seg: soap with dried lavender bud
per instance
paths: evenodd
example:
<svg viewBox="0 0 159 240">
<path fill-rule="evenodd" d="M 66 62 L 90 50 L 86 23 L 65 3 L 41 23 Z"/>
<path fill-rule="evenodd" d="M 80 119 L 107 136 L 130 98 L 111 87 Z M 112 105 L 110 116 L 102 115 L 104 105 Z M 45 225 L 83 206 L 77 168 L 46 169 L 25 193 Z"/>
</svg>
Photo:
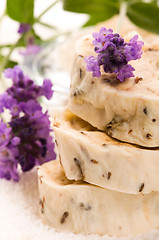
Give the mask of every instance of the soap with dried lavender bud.
<svg viewBox="0 0 159 240">
<path fill-rule="evenodd" d="M 72 112 L 99 129 L 106 132 L 114 138 L 127 142 L 136 144 L 147 147 L 158 147 L 159 145 L 159 97 L 159 61 L 158 63 L 159 55 L 159 46 L 153 49 L 147 46 L 143 49 L 143 54 L 141 58 L 134 61 L 129 61 L 134 69 L 134 77 L 126 78 L 124 82 L 120 82 L 116 77 L 116 73 L 106 73 L 101 70 L 101 75 L 98 77 L 93 77 L 91 72 L 86 71 L 87 65 L 85 61 L 85 58 L 91 55 L 95 56 L 94 47 L 92 43 L 93 39 L 90 35 L 85 36 L 77 42 L 75 52 L 74 61 L 72 65 L 71 89 L 68 107 Z"/>
</svg>

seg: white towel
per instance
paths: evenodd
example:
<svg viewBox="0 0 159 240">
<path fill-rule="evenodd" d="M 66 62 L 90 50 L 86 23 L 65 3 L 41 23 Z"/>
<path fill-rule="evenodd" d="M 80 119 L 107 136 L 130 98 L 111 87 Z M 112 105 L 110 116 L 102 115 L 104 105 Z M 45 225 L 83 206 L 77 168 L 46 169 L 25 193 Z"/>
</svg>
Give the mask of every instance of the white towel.
<svg viewBox="0 0 159 240">
<path fill-rule="evenodd" d="M 36 169 L 35 167 L 31 172 L 25 173 L 22 174 L 20 182 L 16 183 L 12 181 L 8 181 L 0 178 L 0 240 L 159 240 L 159 230 L 155 230 L 150 233 L 133 237 L 118 238 L 105 236 L 101 237 L 93 235 L 85 236 L 77 234 L 69 233 L 58 232 L 54 229 L 47 226 L 43 224 L 40 218 L 39 203 L 38 190 Z"/>
</svg>

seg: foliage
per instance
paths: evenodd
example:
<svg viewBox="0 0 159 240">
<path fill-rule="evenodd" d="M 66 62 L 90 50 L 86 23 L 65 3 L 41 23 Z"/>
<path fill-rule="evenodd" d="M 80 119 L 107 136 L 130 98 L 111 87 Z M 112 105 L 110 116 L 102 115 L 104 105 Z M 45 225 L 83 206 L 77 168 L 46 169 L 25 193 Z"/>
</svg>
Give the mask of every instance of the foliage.
<svg viewBox="0 0 159 240">
<path fill-rule="evenodd" d="M 121 4 L 124 1 L 118 0 L 88 0 L 90 1 L 82 0 L 64 0 L 64 9 L 68 11 L 80 13 L 84 13 L 89 14 L 90 17 L 88 21 L 85 25 L 85 26 L 89 26 L 95 24 L 99 22 L 107 19 L 119 13 Z M 145 2 L 141 0 L 128 0 L 124 2 L 128 3 L 127 4 L 127 11 L 126 13 L 129 19 L 133 22 L 138 26 L 149 31 L 159 34 L 159 7 L 157 1 L 158 0 L 152 0 L 148 2 Z"/>
<path fill-rule="evenodd" d="M 53 38 L 55 34 L 56 28 L 52 25 L 47 24 L 41 21 L 41 17 L 60 0 L 52 1 L 52 3 L 37 17 L 35 17 L 34 12 L 34 0 L 24 0 L 26 1 L 18 0 L 7 0 L 6 3 L 6 7 L 5 11 L 3 15 L 0 19 L 0 23 L 2 21 L 4 16 L 7 15 L 13 20 L 19 22 L 20 26 L 22 25 L 26 25 L 30 26 L 27 31 L 23 31 L 23 32 L 17 30 L 19 34 L 19 38 L 15 44 L 11 45 L 0 45 L 0 77 L 5 68 L 9 67 L 13 67 L 18 64 L 17 63 L 17 62 L 11 60 L 10 58 L 12 53 L 15 48 L 33 46 L 42 45 L 44 42 L 36 32 L 34 28 L 35 23 L 41 24 L 42 25 L 47 28 L 51 28 L 53 31 Z M 4 47 L 8 49 L 8 55 L 4 56 L 3 51 Z M 34 48 L 32 47 L 32 49 L 36 49 Z M 30 49 L 28 52 L 30 53 Z M 45 40 L 48 41 L 50 40 Z"/>
<path fill-rule="evenodd" d="M 12 53 L 15 48 L 20 47 L 26 47 L 31 44 L 36 46 L 45 43 L 38 35 L 35 31 L 34 26 L 35 23 L 38 23 L 44 26 L 53 30 L 53 39 L 56 34 L 58 35 L 56 28 L 52 25 L 47 24 L 41 21 L 41 17 L 51 8 L 59 1 L 63 1 L 63 9 L 69 11 L 77 13 L 84 13 L 89 15 L 89 20 L 85 23 L 83 27 L 94 25 L 100 22 L 110 18 L 115 15 L 120 13 L 123 2 L 127 3 L 126 4 L 126 13 L 129 19 L 138 26 L 142 28 L 155 33 L 159 34 L 159 8 L 157 0 L 150 0 L 148 3 L 143 0 L 88 0 L 52 0 L 50 5 L 37 17 L 35 17 L 34 12 L 34 0 L 24 0 L 26 1 L 18 0 L 6 0 L 6 7 L 4 15 L 0 18 L 0 22 L 3 16 L 5 16 L 6 14 L 13 20 L 23 24 L 30 24 L 30 30 L 20 35 L 16 43 L 12 45 L 0 46 L 0 77 L 3 70 L 7 67 L 12 67 L 18 64 L 10 59 Z M 3 48 L 8 48 L 9 51 L 7 56 L 3 56 Z M 32 49 L 35 48 L 30 48 L 28 52 Z"/>
<path fill-rule="evenodd" d="M 34 0 L 24 0 L 26 1 L 18 0 L 7 0 L 7 14 L 8 14 L 11 19 L 12 17 L 12 19 L 22 23 L 27 23 L 32 24 L 34 20 L 34 15 L 33 17 L 34 9 Z"/>
</svg>

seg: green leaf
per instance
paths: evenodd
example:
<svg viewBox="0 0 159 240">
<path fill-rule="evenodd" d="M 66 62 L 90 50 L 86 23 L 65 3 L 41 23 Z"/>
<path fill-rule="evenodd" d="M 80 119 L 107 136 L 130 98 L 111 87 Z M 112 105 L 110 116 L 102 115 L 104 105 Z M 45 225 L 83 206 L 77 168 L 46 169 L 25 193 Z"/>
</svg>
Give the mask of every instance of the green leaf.
<svg viewBox="0 0 159 240">
<path fill-rule="evenodd" d="M 90 15 L 90 17 L 88 21 L 84 26 L 88 26 L 97 24 L 98 22 L 103 21 L 113 16 L 114 15 L 119 13 L 120 3 L 121 5 L 122 0 L 88 0 L 90 1 L 84 0 L 63 0 L 63 6 L 64 10 L 80 13 L 85 13 Z M 127 11 L 127 15 L 133 23 L 142 28 L 152 32 L 157 33 L 159 34 L 159 8 L 157 4 L 158 0 L 150 0 L 149 2 L 145 2 L 142 0 L 123 0 L 127 2 L 128 6 Z"/>
<path fill-rule="evenodd" d="M 80 13 L 85 13 L 90 15 L 89 21 L 84 24 L 84 27 L 97 24 L 98 22 L 103 21 L 111 17 L 116 14 L 118 14 L 119 4 L 118 0 L 112 0 L 114 1 L 108 0 L 88 0 L 90 1 L 84 0 L 64 0 L 63 2 L 63 6 L 64 10 Z"/>
<path fill-rule="evenodd" d="M 101 14 L 99 15 L 95 14 L 91 14 L 89 19 L 83 26 L 83 27 L 87 27 L 90 26 L 95 25 L 100 22 L 104 21 L 110 18 L 117 13 L 115 12 L 117 11 L 108 11 L 107 14 Z"/>
<path fill-rule="evenodd" d="M 9 60 L 6 65 L 6 68 L 12 68 L 19 63 L 17 63 L 17 62 Z"/>
<path fill-rule="evenodd" d="M 97 13 L 98 17 L 101 13 L 102 14 L 104 15 L 104 11 L 106 16 L 107 12 L 107 7 L 109 10 L 110 11 L 114 11 L 118 12 L 119 4 L 118 0 L 112 0 L 114 1 L 108 0 L 88 0 L 90 1 L 84 0 L 63 0 L 63 6 L 64 10 L 65 10 L 78 13 L 83 13 L 96 15 Z"/>
<path fill-rule="evenodd" d="M 19 63 L 16 62 L 11 60 L 10 60 L 7 62 L 6 68 L 12 68 Z M 0 64 L 1 62 L 4 58 L 4 56 L 2 55 L 0 55 Z"/>
<path fill-rule="evenodd" d="M 12 17 L 12 19 L 22 23 L 27 23 L 32 24 L 34 19 L 33 15 L 34 9 L 34 0 L 7 0 L 7 14 L 8 14 L 11 19 Z"/>
<path fill-rule="evenodd" d="M 138 26 L 149 31 L 159 34 L 159 8 L 156 1 L 152 1 L 151 3 L 140 2 L 139 0 L 139 2 L 135 2 L 129 5 L 128 8 L 127 14 L 131 21 L 135 23 Z"/>
</svg>

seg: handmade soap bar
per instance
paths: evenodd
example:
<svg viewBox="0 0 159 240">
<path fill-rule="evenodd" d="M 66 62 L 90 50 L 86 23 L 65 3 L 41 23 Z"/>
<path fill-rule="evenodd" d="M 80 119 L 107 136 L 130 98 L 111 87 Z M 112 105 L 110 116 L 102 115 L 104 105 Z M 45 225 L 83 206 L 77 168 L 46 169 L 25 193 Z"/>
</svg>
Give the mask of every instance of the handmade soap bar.
<svg viewBox="0 0 159 240">
<path fill-rule="evenodd" d="M 128 79 L 121 83 L 120 81 L 116 79 L 115 74 L 110 74 L 103 72 L 99 78 L 93 77 L 91 72 L 86 72 L 86 68 L 85 57 L 91 55 L 97 56 L 92 43 L 93 39 L 89 34 L 77 42 L 73 65 L 72 66 L 72 71 L 71 92 L 69 102 L 69 109 L 75 114 L 87 121 L 95 127 L 106 132 L 111 136 L 119 140 L 148 147 L 155 147 L 159 146 L 159 51 L 157 47 L 155 49 L 145 46 L 143 55 L 142 55 L 141 59 L 134 61 L 130 61 L 130 64 L 135 68 L 134 77 Z"/>
<path fill-rule="evenodd" d="M 159 191 L 159 149 L 151 150 L 120 142 L 111 138 L 105 133 L 98 131 L 86 122 L 66 110 L 60 109 L 54 112 L 54 130 L 58 152 L 67 177 L 72 180 L 83 180 L 95 185 L 121 192 L 134 194 L 141 193 L 148 193 L 154 191 Z"/>
<path fill-rule="evenodd" d="M 123 236 L 131 234 L 135 235 L 141 233 L 147 232 L 151 230 L 159 227 L 158 223 L 159 219 L 158 202 L 159 204 L 159 193 L 155 192 L 143 195 L 144 194 L 136 195 L 126 194 L 104 189 L 93 185 L 82 182 L 69 181 L 65 176 L 64 172 L 58 161 L 52 161 L 41 166 L 38 171 L 39 180 L 40 204 L 40 209 L 43 221 L 58 230 L 84 234 L 93 234 L 117 236 Z"/>
</svg>

